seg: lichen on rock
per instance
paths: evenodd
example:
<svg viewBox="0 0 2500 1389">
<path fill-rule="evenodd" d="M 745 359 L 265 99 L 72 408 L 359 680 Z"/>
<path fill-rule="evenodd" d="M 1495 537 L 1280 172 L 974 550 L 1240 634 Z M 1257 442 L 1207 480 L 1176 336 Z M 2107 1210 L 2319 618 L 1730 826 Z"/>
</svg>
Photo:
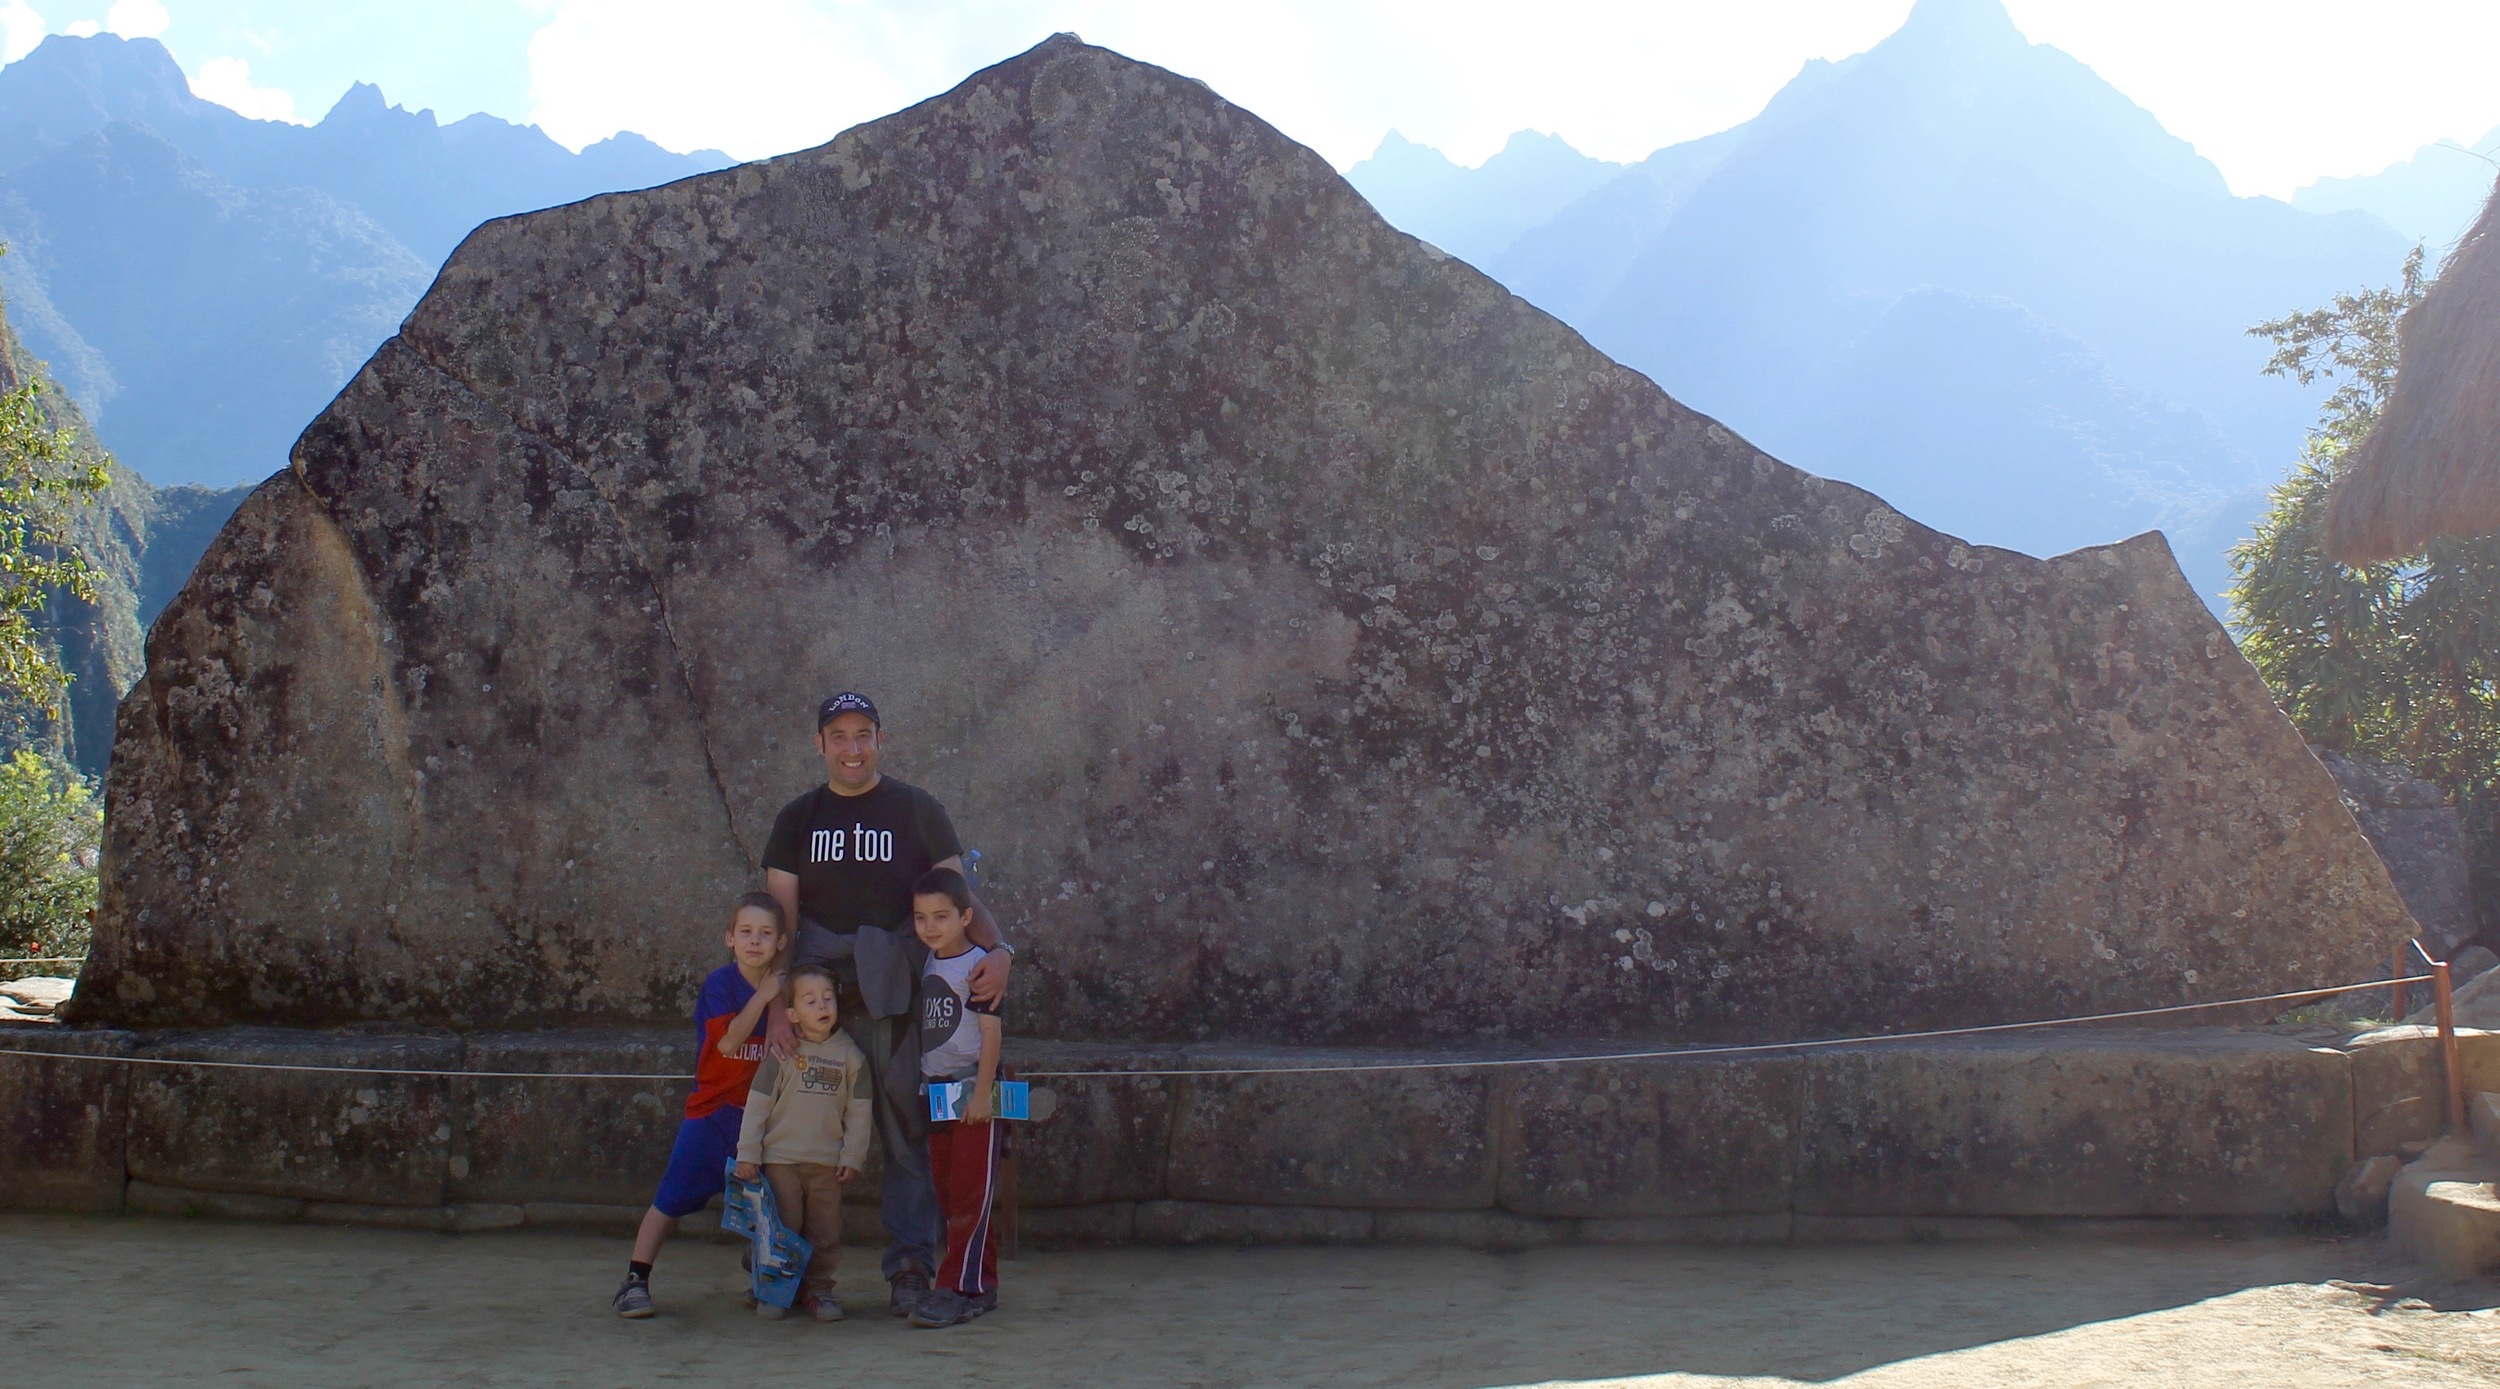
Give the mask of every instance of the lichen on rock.
<svg viewBox="0 0 2500 1389">
<path fill-rule="evenodd" d="M 821 693 L 857 685 L 889 711 L 889 769 L 935 791 L 985 857 L 985 891 L 1020 942 L 1015 1027 L 1032 1036 L 1304 1042 L 1635 1035 L 1754 1039 L 2044 1016 L 2339 982 L 2383 961 L 2405 914 L 2335 790 L 2153 536 L 2046 561 L 1957 543 L 1854 489 L 1773 461 L 1473 270 L 1391 229 L 1317 156 L 1192 81 L 1062 37 L 817 150 L 486 225 L 225 533 L 155 632 L 109 777 L 108 885 L 82 1006 L 123 1023 L 400 1019 L 471 1027 L 676 1017 L 780 803 L 818 777 L 806 717 Z"/>
</svg>

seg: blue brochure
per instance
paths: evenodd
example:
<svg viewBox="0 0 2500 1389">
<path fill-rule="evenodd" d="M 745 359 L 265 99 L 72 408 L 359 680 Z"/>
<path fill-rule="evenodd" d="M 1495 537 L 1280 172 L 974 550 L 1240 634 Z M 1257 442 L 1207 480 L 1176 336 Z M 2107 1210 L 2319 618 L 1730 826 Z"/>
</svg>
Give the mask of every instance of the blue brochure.
<svg viewBox="0 0 2500 1389">
<path fill-rule="evenodd" d="M 971 1081 L 929 1081 L 925 1085 L 932 1121 L 953 1121 L 961 1118 L 961 1111 L 972 1087 Z M 1030 1118 L 1030 1087 L 1025 1081 L 997 1081 L 995 1085 L 995 1119 L 1026 1120 Z"/>
<path fill-rule="evenodd" d="M 746 1237 L 752 1246 L 752 1289 L 758 1301 L 785 1308 L 793 1305 L 800 1281 L 814 1251 L 810 1243 L 781 1223 L 770 1186 L 762 1180 L 743 1181 L 735 1175 L 735 1159 L 726 1162 L 722 1228 Z"/>
</svg>

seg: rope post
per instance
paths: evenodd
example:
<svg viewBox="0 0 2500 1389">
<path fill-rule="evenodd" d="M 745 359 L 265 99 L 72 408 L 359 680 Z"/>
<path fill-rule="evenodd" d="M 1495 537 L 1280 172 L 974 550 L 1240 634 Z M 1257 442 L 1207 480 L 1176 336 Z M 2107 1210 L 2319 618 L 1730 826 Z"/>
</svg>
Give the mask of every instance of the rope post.
<svg viewBox="0 0 2500 1389">
<path fill-rule="evenodd" d="M 2436 1022 L 2439 1035 L 2446 1087 L 2448 1133 L 2463 1136 L 2469 1132 L 2466 1118 L 2460 1050 L 2455 1031 L 2450 966 L 2447 961 L 2431 962 Z"/>
<path fill-rule="evenodd" d="M 2405 947 L 2401 944 L 2395 949 L 2393 970 L 2391 974 L 2393 1011 L 2391 1021 L 2401 1025 L 2408 1015 L 2408 987 L 2405 982 L 2406 970 Z"/>
</svg>

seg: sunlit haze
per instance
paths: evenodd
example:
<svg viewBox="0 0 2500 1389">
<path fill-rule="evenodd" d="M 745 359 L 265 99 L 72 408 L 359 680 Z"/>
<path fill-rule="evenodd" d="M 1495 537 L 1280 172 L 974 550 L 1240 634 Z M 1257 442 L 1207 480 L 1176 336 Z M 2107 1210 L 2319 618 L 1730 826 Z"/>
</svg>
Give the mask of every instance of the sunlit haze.
<svg viewBox="0 0 2500 1389">
<path fill-rule="evenodd" d="M 1860 52 L 1901 24 L 1910 0 L 1756 0 L 1747 4 L 1552 0 L 1533 6 L 1484 0 L 1297 0 L 1179 5 L 1132 0 L 1004 0 L 983 4 L 870 3 L 866 0 L 445 0 L 423 6 L 307 0 L 0 0 L 0 52 L 19 57 L 50 31 L 160 37 L 203 95 L 260 118 L 317 120 L 353 80 L 375 81 L 392 101 L 451 119 L 479 110 L 537 124 L 575 148 L 627 128 L 675 149 L 710 147 L 748 158 L 816 144 L 850 124 L 895 110 L 1062 29 L 1204 80 L 1344 167 L 1365 157 L 1391 128 L 1472 164 L 1520 128 L 1544 129 L 1601 158 L 1624 160 L 1746 120 L 1806 61 Z M 2006 0 L 2024 34 L 2078 56 L 2215 162 L 2238 192 L 2283 195 L 2319 177 L 2373 172 L 2435 141 L 2473 142 L 2500 124 L 2500 84 L 2489 80 L 2489 55 L 2500 48 L 2500 4 L 2462 0 Z"/>
</svg>

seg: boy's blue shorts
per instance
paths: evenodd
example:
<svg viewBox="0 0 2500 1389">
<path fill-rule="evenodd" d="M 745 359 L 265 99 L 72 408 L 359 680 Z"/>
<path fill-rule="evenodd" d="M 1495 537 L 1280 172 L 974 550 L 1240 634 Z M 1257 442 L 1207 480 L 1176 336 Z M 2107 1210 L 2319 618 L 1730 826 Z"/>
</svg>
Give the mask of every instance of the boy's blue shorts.
<svg viewBox="0 0 2500 1389">
<path fill-rule="evenodd" d="M 697 1212 L 725 1189 L 724 1168 L 734 1157 L 743 1118 L 742 1106 L 725 1106 L 702 1118 L 685 1119 L 678 1130 L 667 1167 L 652 1205 L 673 1219 Z"/>
</svg>

